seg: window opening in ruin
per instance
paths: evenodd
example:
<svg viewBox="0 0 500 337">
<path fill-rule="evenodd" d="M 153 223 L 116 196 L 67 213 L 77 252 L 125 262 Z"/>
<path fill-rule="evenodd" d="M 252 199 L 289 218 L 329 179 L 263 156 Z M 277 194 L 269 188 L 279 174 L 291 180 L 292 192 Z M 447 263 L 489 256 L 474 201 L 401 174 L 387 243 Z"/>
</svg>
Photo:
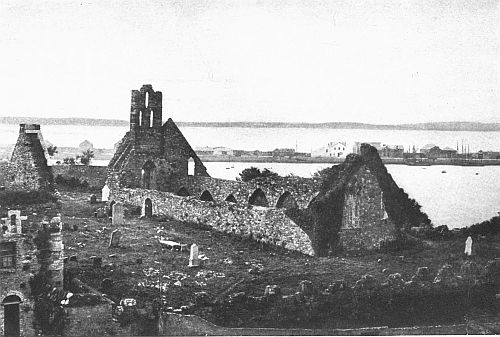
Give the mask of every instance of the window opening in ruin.
<svg viewBox="0 0 500 337">
<path fill-rule="evenodd" d="M 214 200 L 211 194 L 208 190 L 204 190 L 200 197 L 201 202 L 202 201 L 214 201 Z"/>
<path fill-rule="evenodd" d="M 149 123 L 149 127 L 153 127 L 153 116 L 154 114 L 152 109 L 150 109 L 150 114 Z"/>
<path fill-rule="evenodd" d="M 263 191 L 259 188 L 257 188 L 250 197 L 248 203 L 255 206 L 269 207 L 269 204 L 267 199 Z"/>
<path fill-rule="evenodd" d="M 188 175 L 193 176 L 195 175 L 195 163 L 193 158 L 191 158 L 193 157 L 189 158 L 188 163 Z"/>
<path fill-rule="evenodd" d="M 20 336 L 20 330 L 19 307 L 20 302 L 21 304 L 21 299 L 15 295 L 12 295 L 5 297 L 2 303 L 3 308 L 4 312 L 4 336 Z"/>
<path fill-rule="evenodd" d="M 225 200 L 225 201 L 233 203 L 237 203 L 237 201 L 233 194 L 230 194 Z"/>
<path fill-rule="evenodd" d="M 141 126 L 142 124 L 142 111 L 139 111 L 139 121 L 138 125 Z"/>
<path fill-rule="evenodd" d="M 16 243 L 14 242 L 4 242 L 0 243 L 0 268 L 13 268 L 15 267 L 16 249 Z"/>
<path fill-rule="evenodd" d="M 177 195 L 180 196 L 184 196 L 182 197 L 189 196 L 190 196 L 190 194 L 186 187 L 182 187 L 177 191 Z"/>
<path fill-rule="evenodd" d="M 298 208 L 298 206 L 296 202 L 289 191 L 285 191 L 279 198 L 276 204 L 276 208 L 284 208 L 288 209 L 293 208 Z"/>
<path fill-rule="evenodd" d="M 10 222 L 11 226 L 16 226 L 16 214 L 12 214 L 10 217 Z"/>
<path fill-rule="evenodd" d="M 145 107 L 147 108 L 149 105 L 149 93 L 147 92 L 145 92 Z"/>
<path fill-rule="evenodd" d="M 152 202 L 150 198 L 146 198 L 144 202 L 144 216 L 149 218 L 152 217 Z"/>
<path fill-rule="evenodd" d="M 154 171 L 156 167 L 155 166 L 152 161 L 148 161 L 144 164 L 142 174 L 142 187 L 146 189 L 153 189 L 154 185 Z"/>
</svg>

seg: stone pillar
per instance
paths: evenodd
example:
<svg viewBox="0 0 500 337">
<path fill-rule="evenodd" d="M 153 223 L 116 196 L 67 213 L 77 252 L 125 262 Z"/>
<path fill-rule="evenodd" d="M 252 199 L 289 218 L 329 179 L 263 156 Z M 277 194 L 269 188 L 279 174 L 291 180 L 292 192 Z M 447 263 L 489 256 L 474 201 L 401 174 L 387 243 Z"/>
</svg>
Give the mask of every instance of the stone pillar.
<svg viewBox="0 0 500 337">
<path fill-rule="evenodd" d="M 139 126 L 139 117 L 141 109 L 144 104 L 144 100 L 143 96 L 140 91 L 136 90 L 132 90 L 131 93 L 131 102 L 130 123 L 130 129 L 131 131 L 135 131 Z"/>
</svg>

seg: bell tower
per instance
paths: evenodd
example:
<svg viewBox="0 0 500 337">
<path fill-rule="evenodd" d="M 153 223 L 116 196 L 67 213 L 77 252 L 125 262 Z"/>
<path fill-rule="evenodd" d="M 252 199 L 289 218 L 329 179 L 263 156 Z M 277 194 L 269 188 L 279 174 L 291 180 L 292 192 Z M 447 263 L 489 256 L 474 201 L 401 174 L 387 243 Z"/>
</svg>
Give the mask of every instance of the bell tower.
<svg viewBox="0 0 500 337">
<path fill-rule="evenodd" d="M 162 125 L 162 92 L 158 91 L 154 91 L 151 84 L 144 84 L 140 90 L 132 90 L 131 95 L 130 127 L 131 132 L 140 129 L 146 129 L 150 128 L 159 130 Z"/>
</svg>

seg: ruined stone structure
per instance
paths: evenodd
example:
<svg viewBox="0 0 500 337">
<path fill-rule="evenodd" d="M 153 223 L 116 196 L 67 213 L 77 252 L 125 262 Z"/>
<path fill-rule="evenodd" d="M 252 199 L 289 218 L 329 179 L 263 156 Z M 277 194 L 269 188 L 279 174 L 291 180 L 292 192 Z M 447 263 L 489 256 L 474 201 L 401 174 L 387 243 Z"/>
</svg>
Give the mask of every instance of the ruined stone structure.
<svg viewBox="0 0 500 337">
<path fill-rule="evenodd" d="M 399 205 L 404 205 L 408 198 L 397 186 L 385 169 L 375 148 L 365 144 L 360 149 L 360 155 L 351 155 L 335 171 L 332 177 L 326 180 L 293 177 L 270 179 L 256 179 L 249 182 L 221 180 L 209 177 L 205 168 L 171 118 L 161 126 L 161 93 L 153 91 L 151 85 L 144 85 L 140 91 L 132 91 L 132 102 L 130 120 L 130 130 L 121 141 L 113 158 L 108 167 L 108 185 L 110 189 L 110 203 L 120 202 L 141 206 L 143 216 L 167 215 L 179 220 L 204 223 L 224 232 L 251 236 L 256 239 L 313 255 L 323 256 L 341 250 L 367 250 L 380 248 L 382 244 L 400 238 L 406 219 L 400 215 Z M 188 173 L 188 161 L 191 157 L 196 167 L 192 175 Z"/>
<path fill-rule="evenodd" d="M 43 147 L 41 138 L 40 125 L 36 124 L 20 124 L 19 135 L 6 173 L 5 183 L 9 189 L 34 190 L 53 190 L 53 178 L 50 170 L 47 164 L 47 160 L 45 156 L 45 151 Z"/>
<path fill-rule="evenodd" d="M 183 185 L 183 181 L 188 177 L 188 163 L 191 158 L 195 164 L 194 175 L 199 176 L 208 176 L 204 165 L 171 119 L 162 125 L 162 92 L 154 91 L 151 85 L 143 85 L 141 89 L 132 91 L 130 119 L 130 129 L 119 143 L 116 152 L 108 166 L 108 186 L 153 189 L 162 191 L 177 192 Z"/>
<path fill-rule="evenodd" d="M 25 336 L 31 336 L 35 335 L 33 324 L 34 311 L 34 301 L 30 281 L 42 268 L 46 268 L 54 287 L 63 289 L 63 246 L 60 226 L 54 227 L 54 225 L 49 229 L 50 233 L 49 246 L 50 257 L 41 260 L 38 249 L 33 239 L 33 233 L 23 224 L 15 219 L 16 212 L 15 215 L 2 224 L 2 229 L 0 233 L 0 277 L 1 281 L 0 294 L 1 305 L 0 310 L 0 335 Z"/>
</svg>

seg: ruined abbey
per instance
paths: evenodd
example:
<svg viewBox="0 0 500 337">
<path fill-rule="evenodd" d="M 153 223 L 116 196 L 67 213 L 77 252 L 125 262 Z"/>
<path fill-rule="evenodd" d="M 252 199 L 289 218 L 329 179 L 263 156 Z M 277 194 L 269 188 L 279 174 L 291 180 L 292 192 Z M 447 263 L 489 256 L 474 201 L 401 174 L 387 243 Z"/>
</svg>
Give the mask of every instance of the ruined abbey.
<svg viewBox="0 0 500 337">
<path fill-rule="evenodd" d="M 324 256 L 339 250 L 364 250 L 377 249 L 383 244 L 400 238 L 411 221 L 400 216 L 399 206 L 408 202 L 408 197 L 402 193 L 386 170 L 376 152 L 368 145 L 363 146 L 359 155 L 352 155 L 336 170 L 327 185 L 319 179 L 291 177 L 283 177 L 275 179 L 256 179 L 249 182 L 223 180 L 210 177 L 205 167 L 170 117 L 162 126 L 162 92 L 154 91 L 151 85 L 143 85 L 141 89 L 132 91 L 130 119 L 130 129 L 120 142 L 113 158 L 109 164 L 107 184 L 111 191 L 109 202 L 113 204 L 119 202 L 141 206 L 143 216 L 167 215 L 175 219 L 206 224 L 217 230 L 238 235 L 245 235 L 261 241 L 312 255 Z M 194 172 L 188 172 L 190 159 L 194 162 Z"/>
</svg>

